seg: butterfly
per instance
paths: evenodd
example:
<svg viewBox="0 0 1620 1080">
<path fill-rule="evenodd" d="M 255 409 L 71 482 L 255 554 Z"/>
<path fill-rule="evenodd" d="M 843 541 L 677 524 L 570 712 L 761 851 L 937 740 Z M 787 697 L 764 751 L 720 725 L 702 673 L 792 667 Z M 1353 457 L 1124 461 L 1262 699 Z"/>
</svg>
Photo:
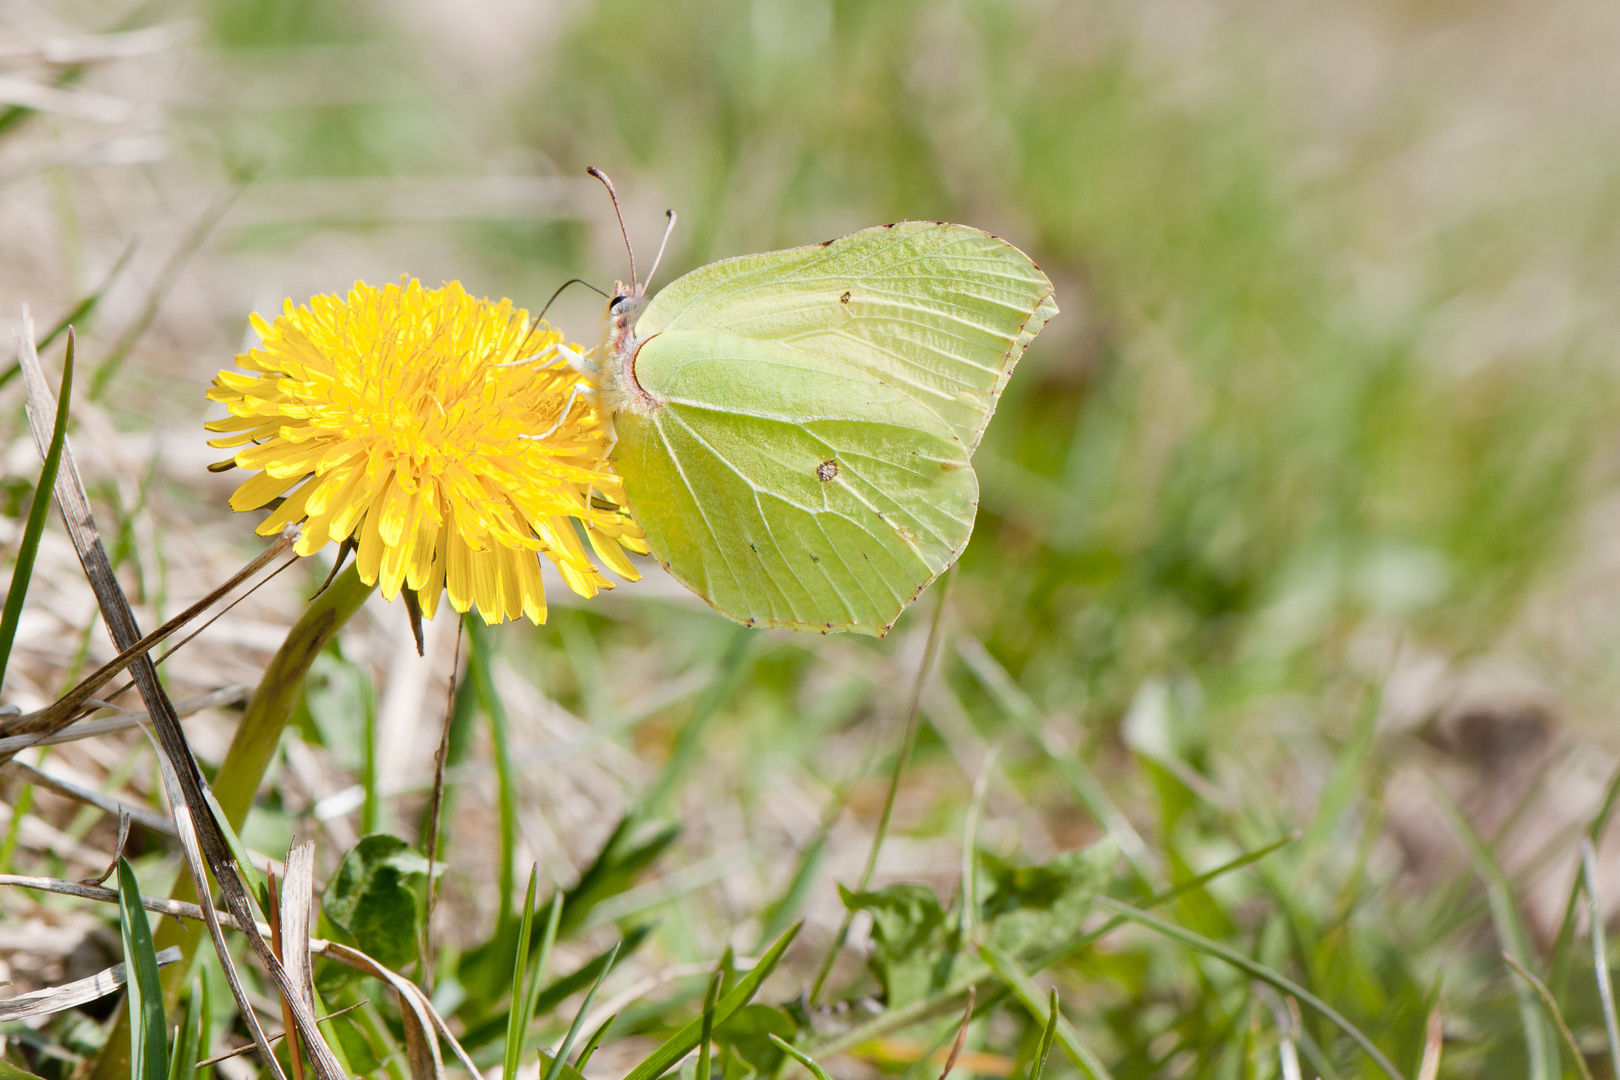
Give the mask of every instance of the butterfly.
<svg viewBox="0 0 1620 1080">
<path fill-rule="evenodd" d="M 745 625 L 824 633 L 850 631 L 882 637 L 914 599 L 961 555 L 971 537 L 979 485 L 970 461 L 1014 366 L 1043 325 L 1057 312 L 1051 282 L 1029 257 L 1008 242 L 977 229 L 935 221 L 902 221 L 809 246 L 721 260 L 690 272 L 647 299 L 645 282 L 619 282 L 607 307 L 594 384 L 599 407 L 611 414 L 616 438 L 611 459 L 652 552 L 666 570 L 722 614 Z"/>
</svg>

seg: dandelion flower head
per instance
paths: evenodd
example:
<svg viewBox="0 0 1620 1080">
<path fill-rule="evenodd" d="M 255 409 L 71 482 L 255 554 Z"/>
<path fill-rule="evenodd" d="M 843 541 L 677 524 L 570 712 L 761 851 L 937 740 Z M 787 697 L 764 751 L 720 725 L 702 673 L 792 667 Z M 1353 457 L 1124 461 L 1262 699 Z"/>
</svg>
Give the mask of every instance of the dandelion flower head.
<svg viewBox="0 0 1620 1080">
<path fill-rule="evenodd" d="M 569 359 L 578 353 L 559 334 L 509 302 L 471 298 L 456 281 L 435 290 L 404 280 L 379 289 L 357 282 L 345 298 L 323 294 L 296 308 L 290 299 L 274 323 L 251 317 L 263 345 L 235 358 L 239 371 L 220 371 L 208 396 L 227 407 L 230 415 L 205 425 L 222 436 L 209 445 L 240 450 L 219 465 L 256 471 L 229 500 L 235 511 L 274 507 L 257 531 L 266 536 L 302 522 L 296 551 L 307 556 L 330 542 L 352 545 L 361 578 L 392 600 L 403 588 L 416 592 L 424 614 L 431 618 L 442 590 L 460 613 L 475 605 L 488 624 L 524 615 L 539 624 L 547 614 L 538 556 L 549 557 L 572 590 L 585 597 L 612 585 L 586 551 L 581 532 L 601 563 L 628 581 L 638 577 L 625 552 L 647 550 L 608 462 L 610 424 Z"/>
</svg>

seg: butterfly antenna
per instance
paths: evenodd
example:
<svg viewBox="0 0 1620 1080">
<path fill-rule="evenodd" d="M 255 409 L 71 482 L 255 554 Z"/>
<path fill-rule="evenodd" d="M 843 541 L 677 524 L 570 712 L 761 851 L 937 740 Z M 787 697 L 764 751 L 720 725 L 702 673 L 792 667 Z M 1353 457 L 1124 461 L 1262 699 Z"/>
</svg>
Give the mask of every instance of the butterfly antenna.
<svg viewBox="0 0 1620 1080">
<path fill-rule="evenodd" d="M 606 187 L 611 199 L 629 257 L 630 271 L 633 286 L 637 284 L 633 249 L 630 243 L 620 207 L 613 184 L 605 174 L 594 166 L 587 166 L 587 173 L 599 180 Z"/>
<path fill-rule="evenodd" d="M 672 208 L 666 211 L 668 222 L 653 264 L 649 272 L 647 285 L 649 286 L 660 264 L 677 219 L 676 213 Z"/>
<path fill-rule="evenodd" d="M 577 284 L 582 285 L 607 299 L 608 294 L 599 288 L 580 278 L 572 278 L 565 282 L 557 288 L 535 317 L 537 321 L 543 319 L 550 307 L 567 287 Z"/>
</svg>

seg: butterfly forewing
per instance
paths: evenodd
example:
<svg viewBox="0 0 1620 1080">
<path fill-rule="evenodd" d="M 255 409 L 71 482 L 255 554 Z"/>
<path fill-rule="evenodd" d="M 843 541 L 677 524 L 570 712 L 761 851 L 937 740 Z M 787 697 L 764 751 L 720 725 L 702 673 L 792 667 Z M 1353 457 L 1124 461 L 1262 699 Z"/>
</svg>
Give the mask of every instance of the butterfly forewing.
<svg viewBox="0 0 1620 1080">
<path fill-rule="evenodd" d="M 667 330 L 712 330 L 787 344 L 802 353 L 834 357 L 885 380 L 940 416 L 971 452 L 976 446 L 1009 374 L 1029 341 L 1056 309 L 1049 280 L 1029 258 L 1005 241 L 976 229 L 935 222 L 906 222 L 864 230 L 820 245 L 722 260 L 686 275 L 655 296 L 635 328 L 639 339 Z"/>
<path fill-rule="evenodd" d="M 1016 248 L 975 229 L 938 223 L 913 222 L 866 230 L 824 245 L 724 260 L 688 274 L 657 295 L 635 325 L 634 378 L 655 407 L 618 413 L 616 464 L 651 548 L 671 573 L 726 615 L 752 625 L 883 634 L 917 594 L 956 559 L 969 539 L 977 504 L 977 482 L 969 462 L 1012 366 L 1055 308 L 1046 276 Z"/>
</svg>

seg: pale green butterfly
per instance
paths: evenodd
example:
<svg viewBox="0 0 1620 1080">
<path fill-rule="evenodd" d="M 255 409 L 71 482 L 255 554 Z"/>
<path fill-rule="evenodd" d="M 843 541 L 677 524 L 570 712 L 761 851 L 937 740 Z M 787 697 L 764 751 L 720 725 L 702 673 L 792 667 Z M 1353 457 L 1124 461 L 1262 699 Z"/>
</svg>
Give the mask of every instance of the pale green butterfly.
<svg viewBox="0 0 1620 1080">
<path fill-rule="evenodd" d="M 726 616 L 750 626 L 885 635 L 905 608 L 964 551 L 973 528 L 979 487 L 970 460 L 1012 370 L 1036 333 L 1057 311 L 1051 282 L 1022 251 L 987 232 L 942 222 L 907 221 L 863 230 L 819 245 L 725 259 L 688 273 L 646 302 L 644 282 L 618 283 L 608 307 L 596 381 L 599 404 L 612 413 L 617 439 L 612 460 L 652 552 L 668 572 Z"/>
</svg>

